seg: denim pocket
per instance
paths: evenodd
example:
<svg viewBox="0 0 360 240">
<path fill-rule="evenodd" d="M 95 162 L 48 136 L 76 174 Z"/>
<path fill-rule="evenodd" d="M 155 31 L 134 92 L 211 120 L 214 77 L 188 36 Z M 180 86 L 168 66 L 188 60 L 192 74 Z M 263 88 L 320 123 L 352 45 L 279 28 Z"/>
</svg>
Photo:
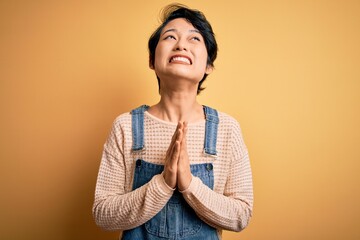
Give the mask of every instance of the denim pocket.
<svg viewBox="0 0 360 240">
<path fill-rule="evenodd" d="M 164 166 L 155 164 L 149 163 L 141 159 L 137 159 L 135 164 L 135 168 L 133 180 L 133 190 L 134 190 L 144 185 L 150 181 L 153 177 L 155 175 L 160 174 L 163 170 Z"/>
<path fill-rule="evenodd" d="M 194 235 L 199 232 L 201 228 L 203 223 L 197 216 L 194 210 L 190 207 L 182 196 L 178 191 L 175 191 L 173 195 L 169 201 L 159 213 L 147 222 L 145 223 L 145 227 L 148 233 L 154 235 L 158 237 L 167 238 L 185 238 Z"/>
</svg>

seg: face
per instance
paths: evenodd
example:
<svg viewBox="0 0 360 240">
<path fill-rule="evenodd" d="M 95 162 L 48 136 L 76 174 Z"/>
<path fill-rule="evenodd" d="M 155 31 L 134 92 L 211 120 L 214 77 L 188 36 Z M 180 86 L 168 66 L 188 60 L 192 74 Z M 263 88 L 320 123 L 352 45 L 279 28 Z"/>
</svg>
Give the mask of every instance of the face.
<svg viewBox="0 0 360 240">
<path fill-rule="evenodd" d="M 205 73 L 209 74 L 212 70 L 211 66 L 207 66 L 207 52 L 203 37 L 198 30 L 194 28 L 192 24 L 185 19 L 179 18 L 171 21 L 164 27 L 160 35 L 160 38 L 155 51 L 155 62 L 153 68 L 160 79 L 160 83 L 164 79 L 172 79 L 176 78 L 187 79 L 197 84 L 204 76 Z"/>
</svg>

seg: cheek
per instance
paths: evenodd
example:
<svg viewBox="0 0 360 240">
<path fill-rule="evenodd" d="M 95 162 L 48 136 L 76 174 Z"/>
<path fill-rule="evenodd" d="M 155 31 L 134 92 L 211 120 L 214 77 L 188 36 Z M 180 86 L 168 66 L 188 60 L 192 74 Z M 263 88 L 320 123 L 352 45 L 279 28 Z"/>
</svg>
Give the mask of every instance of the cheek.
<svg viewBox="0 0 360 240">
<path fill-rule="evenodd" d="M 201 66 L 203 66 L 205 68 L 206 68 L 208 61 L 208 55 L 206 51 L 204 51 L 206 52 L 201 55 L 201 62 L 200 60 Z"/>
<path fill-rule="evenodd" d="M 158 45 L 155 50 L 155 64 L 158 63 L 162 62 L 166 60 L 166 57 L 164 53 L 165 53 L 165 49 L 164 46 L 160 45 Z"/>
<path fill-rule="evenodd" d="M 203 47 L 199 48 L 199 53 L 198 53 L 201 59 L 202 64 L 208 65 L 207 64 L 208 56 L 206 47 L 205 46 L 201 46 Z"/>
<path fill-rule="evenodd" d="M 157 47 L 155 50 L 155 52 L 154 63 L 158 62 L 158 60 L 161 54 L 160 53 Z"/>
</svg>

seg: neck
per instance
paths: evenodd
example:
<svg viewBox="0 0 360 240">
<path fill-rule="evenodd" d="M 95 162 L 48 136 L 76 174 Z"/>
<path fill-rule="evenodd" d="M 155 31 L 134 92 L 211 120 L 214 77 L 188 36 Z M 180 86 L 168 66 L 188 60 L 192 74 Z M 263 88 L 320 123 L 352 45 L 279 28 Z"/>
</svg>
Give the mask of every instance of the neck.
<svg viewBox="0 0 360 240">
<path fill-rule="evenodd" d="M 196 99 L 196 93 L 185 91 L 180 92 L 161 92 L 161 98 L 159 103 L 153 106 L 148 111 L 153 115 L 163 120 L 176 123 L 180 121 L 185 121 L 189 123 L 199 121 L 204 119 L 204 115 L 202 105 L 199 104 Z"/>
</svg>

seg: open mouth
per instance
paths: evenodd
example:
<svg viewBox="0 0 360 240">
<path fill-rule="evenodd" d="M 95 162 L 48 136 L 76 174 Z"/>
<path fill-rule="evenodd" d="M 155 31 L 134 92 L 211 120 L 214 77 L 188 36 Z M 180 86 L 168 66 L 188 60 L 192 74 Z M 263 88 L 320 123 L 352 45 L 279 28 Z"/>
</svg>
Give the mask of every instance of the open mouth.
<svg viewBox="0 0 360 240">
<path fill-rule="evenodd" d="M 175 62 L 178 63 L 182 63 L 191 65 L 192 63 L 191 59 L 187 57 L 183 56 L 174 56 L 170 58 L 169 63 Z"/>
</svg>

